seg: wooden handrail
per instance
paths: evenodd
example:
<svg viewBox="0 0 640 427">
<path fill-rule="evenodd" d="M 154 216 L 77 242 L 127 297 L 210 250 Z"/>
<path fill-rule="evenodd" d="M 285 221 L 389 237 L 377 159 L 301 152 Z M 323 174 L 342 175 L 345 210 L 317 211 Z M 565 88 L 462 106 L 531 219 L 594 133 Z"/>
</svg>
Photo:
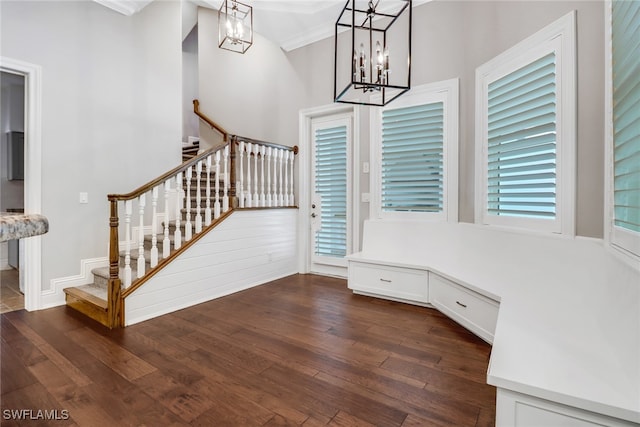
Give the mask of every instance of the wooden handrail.
<svg viewBox="0 0 640 427">
<path fill-rule="evenodd" d="M 151 190 L 156 186 L 175 176 L 189 167 L 194 165 L 200 160 L 204 159 L 212 153 L 224 148 L 228 143 L 223 144 L 223 145 L 209 149 L 176 167 L 168 172 L 136 189 L 129 193 L 123 194 L 110 194 L 107 196 L 109 201 L 124 201 L 133 199 Z"/>
<path fill-rule="evenodd" d="M 232 135 L 231 138 L 233 143 L 237 145 L 242 141 L 244 142 L 261 145 L 274 148 L 287 150 L 288 151 L 293 151 L 294 155 L 298 155 L 299 149 L 297 145 L 292 147 L 284 145 L 267 142 L 239 136 L 237 135 Z"/>
<path fill-rule="evenodd" d="M 200 112 L 199 107 L 199 102 L 196 98 L 193 102 L 194 108 L 194 113 L 202 120 L 206 123 L 212 128 L 216 130 L 223 135 L 225 143 L 228 140 L 229 135 L 227 131 L 209 118 L 207 116 Z"/>
</svg>

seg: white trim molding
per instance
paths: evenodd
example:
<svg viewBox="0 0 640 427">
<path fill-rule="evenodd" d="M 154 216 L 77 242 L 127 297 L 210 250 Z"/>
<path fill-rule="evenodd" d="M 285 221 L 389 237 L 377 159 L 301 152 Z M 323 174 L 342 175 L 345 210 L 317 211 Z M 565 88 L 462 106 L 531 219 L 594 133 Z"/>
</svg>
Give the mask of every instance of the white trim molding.
<svg viewBox="0 0 640 427">
<path fill-rule="evenodd" d="M 612 63 L 613 59 L 612 46 L 612 1 L 608 0 L 604 2 L 605 14 L 605 92 L 605 132 L 604 139 L 605 143 L 604 164 L 604 170 L 605 174 L 604 181 L 604 239 L 609 250 L 628 264 L 636 269 L 640 269 L 640 236 L 632 231 L 615 226 L 614 219 L 614 154 L 613 101 L 613 76 Z"/>
<path fill-rule="evenodd" d="M 108 267 L 108 257 L 100 257 L 98 258 L 84 259 L 80 261 L 80 273 L 76 275 L 52 279 L 51 278 L 49 290 L 41 292 L 41 309 L 49 308 L 66 304 L 63 289 L 70 287 L 79 286 L 92 283 L 94 280 L 92 270 L 96 268 Z"/>
<path fill-rule="evenodd" d="M 5 72 L 25 76 L 25 140 L 25 183 L 24 190 L 25 194 L 24 207 L 26 213 L 42 213 L 41 131 L 42 123 L 41 113 L 42 103 L 42 70 L 41 66 L 6 57 L 0 57 L 0 69 Z M 30 311 L 40 309 L 41 279 L 42 236 L 35 236 L 23 240 L 20 260 L 21 280 L 24 284 L 21 288 L 25 290 L 25 310 Z"/>
<path fill-rule="evenodd" d="M 520 228 L 543 232 L 558 233 L 569 236 L 575 236 L 576 196 L 576 118 L 577 110 L 576 35 L 576 12 L 572 11 L 564 16 L 477 68 L 476 73 L 476 108 L 475 132 L 476 144 L 475 167 L 475 223 L 510 228 Z M 556 204 L 555 217 L 548 219 L 500 215 L 488 215 L 487 210 L 487 174 L 488 84 L 512 73 L 549 53 L 555 53 L 556 57 Z"/>
</svg>

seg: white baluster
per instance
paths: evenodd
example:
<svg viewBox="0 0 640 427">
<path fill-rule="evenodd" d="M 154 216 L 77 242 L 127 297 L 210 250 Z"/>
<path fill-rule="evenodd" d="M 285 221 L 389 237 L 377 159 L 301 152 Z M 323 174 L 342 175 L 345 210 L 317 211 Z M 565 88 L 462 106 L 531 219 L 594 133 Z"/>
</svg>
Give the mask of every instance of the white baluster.
<svg viewBox="0 0 640 427">
<path fill-rule="evenodd" d="M 223 193 L 224 191 L 223 198 L 223 204 L 222 208 L 223 212 L 227 212 L 229 209 L 229 197 L 228 195 L 229 181 L 230 183 L 228 170 L 229 160 L 229 145 L 224 147 L 223 157 L 224 161 L 224 170 Z"/>
<path fill-rule="evenodd" d="M 146 201 L 146 195 L 142 194 L 139 198 L 139 218 L 138 241 L 138 249 L 137 272 L 137 277 L 140 278 L 144 276 L 145 272 L 144 242 L 144 212 Z"/>
<path fill-rule="evenodd" d="M 288 181 L 289 181 L 288 173 L 289 171 L 288 165 L 289 153 L 288 149 L 283 151 L 284 173 L 284 189 L 283 202 L 283 206 L 289 206 Z"/>
<path fill-rule="evenodd" d="M 253 148 L 252 143 L 247 143 L 247 184 L 246 201 L 245 203 L 246 207 L 251 208 L 252 206 L 251 180 L 251 153 Z"/>
<path fill-rule="evenodd" d="M 158 262 L 157 234 L 157 205 L 159 193 L 157 186 L 152 189 L 152 245 L 150 253 L 150 268 L 157 266 Z"/>
<path fill-rule="evenodd" d="M 186 210 L 185 233 L 185 241 L 191 240 L 192 236 L 191 208 L 191 181 L 193 172 L 192 170 L 192 166 L 189 166 L 186 171 Z"/>
<path fill-rule="evenodd" d="M 278 205 L 277 184 L 277 176 L 278 160 L 279 150 L 275 148 L 273 150 L 273 184 L 272 182 L 273 189 L 272 187 L 273 199 L 272 206 L 275 207 L 279 206 Z"/>
<path fill-rule="evenodd" d="M 195 229 L 195 233 L 200 233 L 202 230 L 201 200 L 201 181 L 202 163 L 202 159 L 196 163 L 196 206 Z"/>
<path fill-rule="evenodd" d="M 272 147 L 267 147 L 266 150 L 267 172 L 267 182 L 266 186 L 267 190 L 266 201 L 266 206 L 271 208 L 272 204 L 272 199 L 271 176 L 271 169 L 272 151 Z"/>
<path fill-rule="evenodd" d="M 131 258 L 130 259 L 131 247 L 131 228 L 132 206 L 132 200 L 126 200 L 125 203 L 125 256 L 124 279 L 124 287 L 127 288 L 131 285 L 132 279 L 132 272 L 130 264 Z"/>
<path fill-rule="evenodd" d="M 260 207 L 260 201 L 258 191 L 259 184 L 258 181 L 258 159 L 260 150 L 260 146 L 258 144 L 254 144 L 253 150 L 254 156 L 254 186 L 253 201 L 254 207 Z"/>
<path fill-rule="evenodd" d="M 278 206 L 281 206 L 280 207 L 284 205 L 283 188 L 283 166 L 284 154 L 284 150 L 280 149 L 282 150 L 279 150 L 278 158 L 279 164 L 279 179 L 278 183 L 279 187 L 278 192 Z"/>
<path fill-rule="evenodd" d="M 260 192 L 260 207 L 266 207 L 265 182 L 265 161 L 266 149 L 265 145 L 260 147 L 261 163 L 261 169 Z"/>
<path fill-rule="evenodd" d="M 244 180 L 243 167 L 243 161 L 245 144 L 244 140 L 239 143 L 239 168 L 240 166 L 239 174 L 240 178 L 236 185 L 237 194 L 239 202 L 239 207 L 244 209 L 245 205 L 243 184 Z"/>
<path fill-rule="evenodd" d="M 210 201 L 211 197 L 211 184 L 210 186 L 211 168 L 212 156 L 208 156 L 206 160 L 206 177 L 207 175 L 206 184 L 206 198 L 205 221 L 205 226 L 209 226 L 212 221 L 212 213 Z M 217 173 L 214 178 L 217 180 Z"/>
<path fill-rule="evenodd" d="M 291 206 L 295 206 L 294 191 L 294 165 L 295 155 L 294 151 L 290 151 L 289 153 L 290 161 L 290 178 L 289 185 L 290 183 L 289 194 L 289 205 Z"/>
<path fill-rule="evenodd" d="M 220 217 L 220 204 L 219 195 L 220 191 L 219 187 L 220 167 L 220 160 L 221 154 L 219 149 L 215 154 L 215 191 L 214 214 L 214 218 L 217 219 Z"/>
<path fill-rule="evenodd" d="M 175 212 L 176 212 L 175 226 L 174 239 L 174 249 L 178 250 L 181 246 L 182 235 L 181 230 L 181 218 L 182 214 L 181 209 L 183 205 L 184 196 L 184 192 L 182 183 L 182 179 L 183 175 L 180 171 L 176 176 L 176 191 L 177 195 L 176 206 Z"/>
<path fill-rule="evenodd" d="M 170 221 L 169 210 L 170 184 L 170 180 L 166 180 L 164 184 L 164 228 L 163 251 L 163 259 L 167 258 L 170 254 L 169 222 Z"/>
</svg>

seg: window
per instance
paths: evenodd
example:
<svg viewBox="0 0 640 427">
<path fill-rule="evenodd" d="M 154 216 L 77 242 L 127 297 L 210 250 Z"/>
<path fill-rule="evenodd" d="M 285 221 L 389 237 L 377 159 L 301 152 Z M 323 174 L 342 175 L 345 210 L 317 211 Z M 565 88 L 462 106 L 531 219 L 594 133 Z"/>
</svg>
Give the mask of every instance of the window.
<svg viewBox="0 0 640 427">
<path fill-rule="evenodd" d="M 575 210 L 575 15 L 571 13 L 478 68 L 476 75 L 476 136 L 478 152 L 476 158 L 476 221 L 481 223 L 574 235 Z"/>
<path fill-rule="evenodd" d="M 372 201 L 373 217 L 384 218 L 394 218 L 435 219 L 457 221 L 458 98 L 458 79 L 421 86 L 413 89 L 407 94 L 385 107 L 372 110 L 371 133 L 378 149 L 374 156 L 374 197 Z"/>
<path fill-rule="evenodd" d="M 640 2 L 614 0 L 607 8 L 610 19 L 610 34 L 611 40 L 607 43 L 611 60 L 607 67 L 608 139 L 607 160 L 608 180 L 606 188 L 609 192 L 606 196 L 609 207 L 606 227 L 608 234 L 608 238 L 612 244 L 636 257 L 640 257 L 640 54 Z"/>
</svg>

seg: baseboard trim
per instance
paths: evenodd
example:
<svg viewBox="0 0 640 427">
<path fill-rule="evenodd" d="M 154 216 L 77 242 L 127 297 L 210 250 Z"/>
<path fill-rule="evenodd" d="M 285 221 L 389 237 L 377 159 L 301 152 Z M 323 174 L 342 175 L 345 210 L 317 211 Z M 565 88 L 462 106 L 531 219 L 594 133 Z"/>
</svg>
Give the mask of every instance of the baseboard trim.
<svg viewBox="0 0 640 427">
<path fill-rule="evenodd" d="M 44 309 L 66 304 L 63 290 L 68 287 L 78 286 L 94 282 L 91 271 L 95 268 L 105 267 L 108 266 L 108 257 L 101 257 L 99 258 L 84 259 L 80 261 L 80 274 L 66 277 L 51 279 L 49 290 L 41 292 L 41 301 L 40 308 Z"/>
</svg>

